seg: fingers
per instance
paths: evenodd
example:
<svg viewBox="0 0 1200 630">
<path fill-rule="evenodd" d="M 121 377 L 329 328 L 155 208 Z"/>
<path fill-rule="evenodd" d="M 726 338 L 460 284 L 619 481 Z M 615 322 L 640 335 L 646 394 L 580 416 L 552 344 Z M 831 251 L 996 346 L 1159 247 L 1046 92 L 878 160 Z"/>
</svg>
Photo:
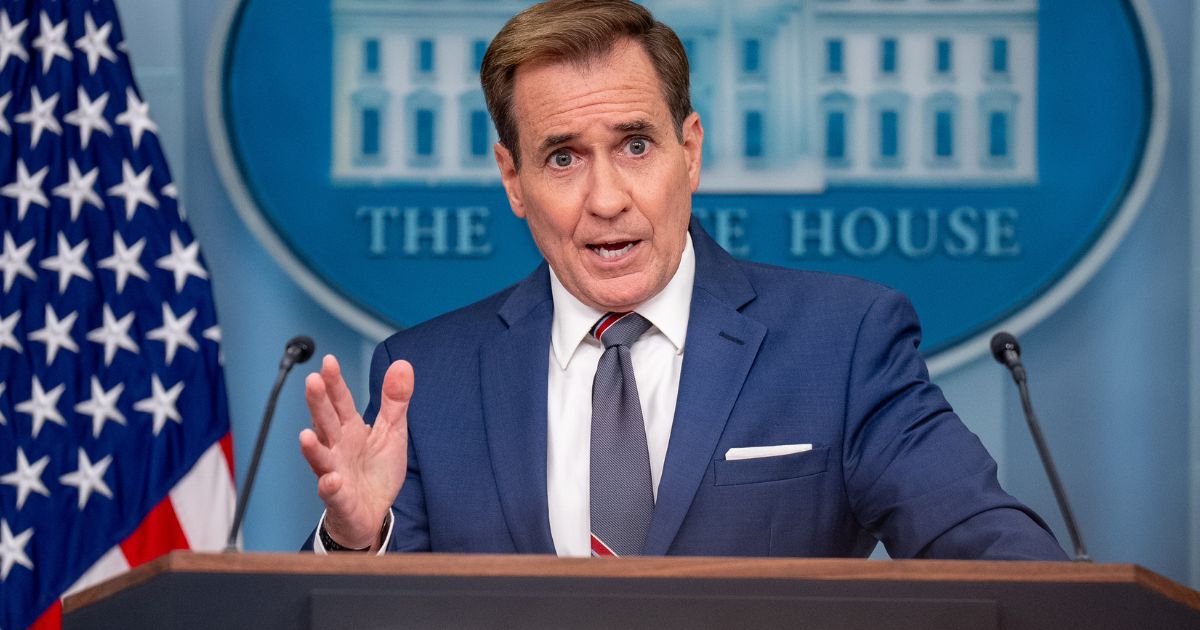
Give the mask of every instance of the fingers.
<svg viewBox="0 0 1200 630">
<path fill-rule="evenodd" d="M 318 437 L 312 429 L 304 429 L 299 436 L 301 453 L 316 476 L 320 477 L 334 469 L 332 454 L 328 448 L 320 442 Z"/>
<path fill-rule="evenodd" d="M 406 430 L 407 426 L 406 417 L 408 405 L 414 389 L 414 373 L 411 364 L 403 360 L 399 360 L 392 363 L 385 374 L 382 386 L 380 408 L 375 421 L 375 427 L 386 430 Z"/>
<path fill-rule="evenodd" d="M 342 424 L 356 420 L 361 420 L 355 407 L 352 395 L 341 374 L 339 363 L 333 355 L 324 355 L 320 372 L 321 378 L 325 385 L 325 390 L 331 404 L 338 418 Z"/>
<path fill-rule="evenodd" d="M 316 476 L 318 481 L 317 488 L 319 498 L 325 503 L 327 508 L 336 511 L 345 509 L 344 499 L 339 499 L 338 495 L 344 484 L 344 480 L 341 474 L 335 470 L 332 454 L 329 449 L 320 443 L 315 433 L 309 429 L 304 429 L 299 436 L 301 451 Z"/>
<path fill-rule="evenodd" d="M 308 375 L 305 380 L 305 397 L 316 435 L 322 445 L 331 446 L 339 441 L 341 424 L 327 393 L 325 383 L 319 374 L 314 373 Z"/>
<path fill-rule="evenodd" d="M 340 505 L 337 496 L 343 485 L 343 480 L 340 474 L 336 472 L 332 472 L 322 476 L 318 480 L 318 496 L 326 505 L 327 509 L 337 512 L 343 511 L 346 507 Z"/>
</svg>

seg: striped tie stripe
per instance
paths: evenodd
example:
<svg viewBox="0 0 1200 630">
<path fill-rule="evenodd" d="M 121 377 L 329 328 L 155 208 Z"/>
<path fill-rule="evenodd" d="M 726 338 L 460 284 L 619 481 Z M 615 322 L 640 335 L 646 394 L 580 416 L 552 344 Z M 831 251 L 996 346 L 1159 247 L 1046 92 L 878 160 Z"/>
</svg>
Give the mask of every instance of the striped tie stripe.
<svg viewBox="0 0 1200 630">
<path fill-rule="evenodd" d="M 619 557 L 619 555 L 615 552 L 593 533 L 590 537 L 591 553 L 592 557 Z"/>
<path fill-rule="evenodd" d="M 598 340 L 601 340 L 604 333 L 620 320 L 631 314 L 631 312 L 613 312 L 606 315 L 598 320 L 591 332 L 592 336 Z"/>
</svg>

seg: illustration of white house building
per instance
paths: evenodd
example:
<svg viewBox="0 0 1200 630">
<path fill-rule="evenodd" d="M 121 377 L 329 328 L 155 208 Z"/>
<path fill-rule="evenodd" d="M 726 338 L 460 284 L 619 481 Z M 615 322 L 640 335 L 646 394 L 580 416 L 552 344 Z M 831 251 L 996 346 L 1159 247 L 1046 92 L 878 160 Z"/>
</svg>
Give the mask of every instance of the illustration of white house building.
<svg viewBox="0 0 1200 630">
<path fill-rule="evenodd" d="M 819 192 L 831 185 L 950 186 L 1029 184 L 1037 181 L 1037 0 L 647 0 L 643 3 L 681 36 L 692 64 L 692 101 L 706 128 L 702 192 Z M 511 15 L 532 3 L 527 0 L 333 0 L 332 181 L 346 185 L 395 183 L 496 185 L 499 179 L 490 150 L 496 138 L 478 82 L 478 67 L 491 37 Z"/>
</svg>

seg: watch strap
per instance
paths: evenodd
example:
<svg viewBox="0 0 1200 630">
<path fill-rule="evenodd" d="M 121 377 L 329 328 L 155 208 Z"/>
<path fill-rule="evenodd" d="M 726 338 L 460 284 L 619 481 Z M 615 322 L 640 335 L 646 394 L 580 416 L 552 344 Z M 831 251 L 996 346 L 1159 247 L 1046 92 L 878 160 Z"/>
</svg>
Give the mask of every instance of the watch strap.
<svg viewBox="0 0 1200 630">
<path fill-rule="evenodd" d="M 331 537 L 325 527 L 323 519 L 320 528 L 319 526 L 318 535 L 323 547 L 328 552 L 365 552 L 370 551 L 371 545 L 361 548 L 352 548 L 341 545 Z M 387 529 L 390 514 L 385 517 L 379 534 L 377 539 L 382 539 L 384 533 Z"/>
</svg>

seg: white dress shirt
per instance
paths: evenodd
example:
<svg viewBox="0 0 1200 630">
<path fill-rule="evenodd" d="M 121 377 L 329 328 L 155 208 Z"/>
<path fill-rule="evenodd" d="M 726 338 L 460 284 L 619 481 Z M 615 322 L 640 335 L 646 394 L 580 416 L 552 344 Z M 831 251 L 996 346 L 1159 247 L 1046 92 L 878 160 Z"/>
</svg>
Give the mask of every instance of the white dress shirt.
<svg viewBox="0 0 1200 630">
<path fill-rule="evenodd" d="M 583 304 L 566 290 L 554 273 L 550 274 L 554 313 L 552 322 L 547 395 L 547 491 L 550 529 L 558 556 L 590 556 L 590 459 L 591 393 L 595 372 L 604 348 L 588 332 L 604 313 Z M 673 423 L 695 275 L 695 257 L 692 242 L 688 234 L 679 267 L 665 288 L 635 310 L 653 325 L 630 349 L 646 432 L 653 491 L 657 495 Z M 386 519 L 380 555 L 387 548 L 392 532 L 392 514 Z M 320 554 L 326 552 L 318 536 L 314 536 L 314 551 Z M 323 526 L 324 514 L 318 526 Z"/>
<path fill-rule="evenodd" d="M 585 305 L 569 293 L 552 272 L 551 283 L 554 311 L 551 333 L 551 353 L 548 370 L 547 487 L 550 529 L 558 556 L 590 556 L 590 446 L 592 385 L 599 360 L 603 353 L 603 346 L 587 333 L 604 313 Z M 679 386 L 695 270 L 695 257 L 689 234 L 677 272 L 661 292 L 635 309 L 653 325 L 630 349 L 646 432 L 653 489 L 656 497 L 670 437 Z"/>
</svg>

